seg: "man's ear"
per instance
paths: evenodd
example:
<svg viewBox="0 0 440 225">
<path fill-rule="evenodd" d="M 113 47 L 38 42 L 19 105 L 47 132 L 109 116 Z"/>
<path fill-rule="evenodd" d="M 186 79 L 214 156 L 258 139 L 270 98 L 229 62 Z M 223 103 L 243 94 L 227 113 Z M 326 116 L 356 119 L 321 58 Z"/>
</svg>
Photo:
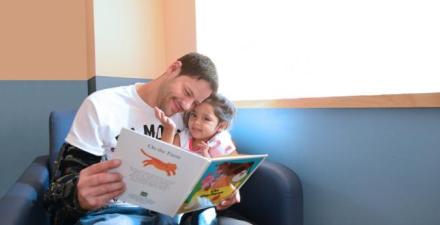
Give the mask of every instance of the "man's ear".
<svg viewBox="0 0 440 225">
<path fill-rule="evenodd" d="M 180 70 L 182 65 L 181 61 L 175 61 L 167 68 L 165 72 L 161 77 L 164 77 L 164 79 L 174 79 L 178 75 L 180 74 Z"/>
<path fill-rule="evenodd" d="M 228 123 L 225 121 L 223 121 L 219 123 L 217 127 L 217 131 L 222 131 L 227 129 L 228 127 Z"/>
<path fill-rule="evenodd" d="M 180 70 L 182 66 L 182 62 L 180 61 L 176 61 L 170 65 L 167 71 L 168 72 L 172 74 L 178 75 L 180 72 Z"/>
</svg>

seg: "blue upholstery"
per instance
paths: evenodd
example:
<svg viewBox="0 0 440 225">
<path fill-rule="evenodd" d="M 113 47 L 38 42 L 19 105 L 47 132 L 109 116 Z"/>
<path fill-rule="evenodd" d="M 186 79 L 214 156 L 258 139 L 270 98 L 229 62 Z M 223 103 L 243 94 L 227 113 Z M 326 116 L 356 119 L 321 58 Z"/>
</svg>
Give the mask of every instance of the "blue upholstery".
<svg viewBox="0 0 440 225">
<path fill-rule="evenodd" d="M 242 202 L 232 207 L 232 209 L 245 217 L 250 219 L 260 225 L 303 225 L 303 209 L 302 190 L 300 180 L 292 170 L 280 164 L 266 160 L 244 186 L 241 191 L 242 197 Z M 76 111 L 66 111 L 64 112 L 52 112 L 50 116 L 50 146 L 49 155 L 37 157 L 17 181 L 0 201 L 0 214 L 1 224 L 8 225 L 16 225 L 21 224 L 26 225 L 49 224 L 48 216 L 43 207 L 42 202 L 42 196 L 44 192 L 48 187 L 50 170 L 51 166 L 66 135 L 70 127 Z M 234 134 L 234 139 L 240 139 L 240 134 Z"/>
<path fill-rule="evenodd" d="M 8 224 L 25 225 L 49 224 L 48 215 L 46 214 L 42 204 L 42 193 L 47 189 L 49 180 L 49 172 L 47 167 L 48 163 L 48 156 L 40 156 L 42 157 L 37 157 L 0 201 L 0 216 L 1 224 L 10 225 Z"/>
<path fill-rule="evenodd" d="M 302 203 L 303 202 L 301 185 L 300 181 L 294 172 L 288 168 L 280 164 L 266 160 L 242 188 L 240 192 L 242 199 L 241 203 L 232 208 L 236 210 L 245 217 L 250 219 L 260 225 L 298 225 L 303 224 L 302 220 L 303 216 Z"/>
</svg>

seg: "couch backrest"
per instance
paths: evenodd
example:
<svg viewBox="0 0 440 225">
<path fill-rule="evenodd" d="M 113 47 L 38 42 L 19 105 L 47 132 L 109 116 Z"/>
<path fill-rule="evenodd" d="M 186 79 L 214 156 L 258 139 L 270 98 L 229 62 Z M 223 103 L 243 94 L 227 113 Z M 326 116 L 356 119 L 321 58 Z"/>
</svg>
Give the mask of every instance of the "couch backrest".
<svg viewBox="0 0 440 225">
<path fill-rule="evenodd" d="M 76 111 L 74 110 L 67 111 L 55 111 L 51 112 L 49 120 L 49 138 L 50 150 L 49 154 L 50 160 L 50 173 L 53 174 L 52 167 L 53 169 L 53 164 L 57 156 L 61 146 L 64 142 L 65 137 L 66 137 L 69 130 L 73 121 Z"/>
<path fill-rule="evenodd" d="M 300 181 L 296 174 L 286 167 L 266 160 L 256 172 L 257 175 L 252 176 L 242 189 L 242 203 L 232 207 L 249 218 L 253 219 L 261 224 L 280 224 L 278 225 L 302 224 L 302 200 L 302 190 Z M 53 174 L 52 167 L 60 148 L 72 124 L 76 111 L 71 109 L 70 111 L 55 111 L 51 112 L 49 121 L 50 141 L 50 173 Z M 261 204 L 260 200 L 264 200 L 265 204 Z M 236 138 L 242 135 L 236 134 Z M 257 199 L 255 196 L 259 196 Z"/>
<path fill-rule="evenodd" d="M 295 225 L 299 225 L 303 224 L 303 200 L 302 187 L 300 179 L 292 170 L 281 164 L 265 160 L 261 165 L 249 179 L 240 190 L 241 198 L 241 203 L 233 206 L 232 209 L 238 211 L 243 216 L 247 218 L 252 218 L 258 224 Z"/>
</svg>

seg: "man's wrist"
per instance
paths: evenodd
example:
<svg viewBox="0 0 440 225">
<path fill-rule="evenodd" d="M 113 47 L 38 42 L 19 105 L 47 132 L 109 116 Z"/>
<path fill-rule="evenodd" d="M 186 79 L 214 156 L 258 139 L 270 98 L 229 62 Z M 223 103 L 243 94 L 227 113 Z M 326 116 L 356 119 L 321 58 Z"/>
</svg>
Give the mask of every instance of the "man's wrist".
<svg viewBox="0 0 440 225">
<path fill-rule="evenodd" d="M 72 210 L 76 212 L 79 216 L 81 216 L 87 213 L 89 211 L 87 210 L 82 208 L 80 203 L 78 197 L 77 189 L 76 188 L 74 192 L 73 201 Z"/>
</svg>

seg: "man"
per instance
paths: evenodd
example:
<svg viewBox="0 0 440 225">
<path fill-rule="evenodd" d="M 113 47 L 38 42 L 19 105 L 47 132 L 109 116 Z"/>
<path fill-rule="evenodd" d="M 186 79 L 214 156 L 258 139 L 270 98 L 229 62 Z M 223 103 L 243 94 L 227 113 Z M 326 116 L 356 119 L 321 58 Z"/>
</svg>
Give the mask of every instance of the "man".
<svg viewBox="0 0 440 225">
<path fill-rule="evenodd" d="M 45 195 L 45 203 L 53 216 L 54 224 L 92 224 L 103 220 L 118 224 L 129 222 L 133 224 L 168 224 L 172 219 L 130 204 L 112 200 L 124 192 L 125 187 L 120 174 L 108 172 L 120 165 L 120 160 L 111 160 L 111 154 L 116 144 L 121 127 L 128 128 L 160 139 L 163 128 L 160 122 L 154 115 L 154 107 L 158 107 L 178 124 L 178 128 L 182 129 L 183 125 L 180 112 L 187 111 L 216 92 L 218 87 L 218 80 L 215 66 L 209 58 L 197 53 L 188 53 L 169 66 L 165 73 L 156 79 L 148 83 L 108 89 L 95 92 L 84 100 L 76 115 L 71 128 L 62 147 L 57 161 L 54 175 L 48 191 Z M 221 204 L 217 209 L 224 209 L 239 201 L 238 193 Z"/>
</svg>

